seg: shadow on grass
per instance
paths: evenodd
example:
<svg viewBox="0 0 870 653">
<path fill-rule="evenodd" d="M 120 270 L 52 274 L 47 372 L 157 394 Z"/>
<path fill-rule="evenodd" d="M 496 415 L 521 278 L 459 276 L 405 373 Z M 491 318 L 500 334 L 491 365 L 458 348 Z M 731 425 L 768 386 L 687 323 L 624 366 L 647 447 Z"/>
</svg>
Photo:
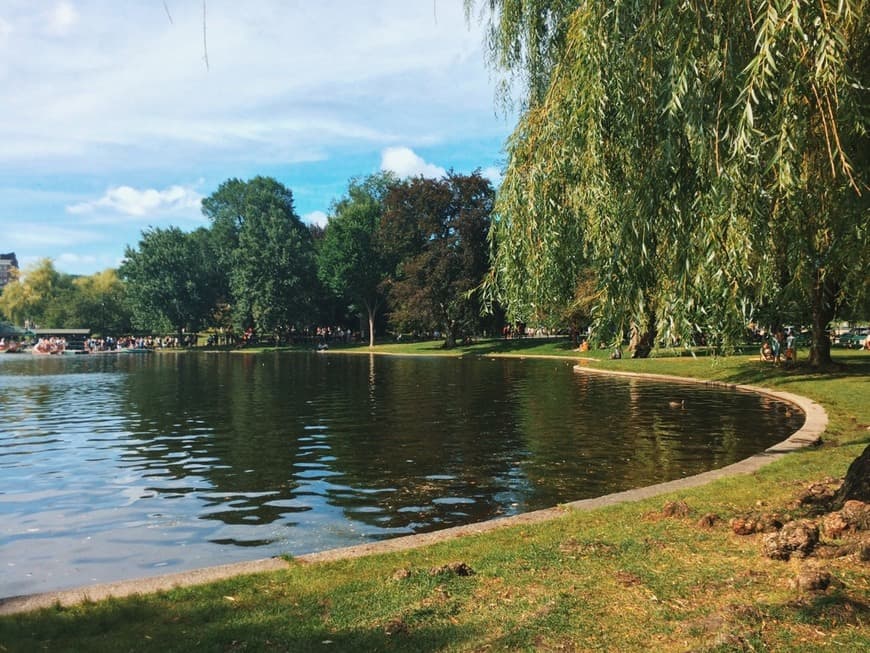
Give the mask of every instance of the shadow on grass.
<svg viewBox="0 0 870 653">
<path fill-rule="evenodd" d="M 750 361 L 736 368 L 723 379 L 727 381 L 742 384 L 762 384 L 766 381 L 772 381 L 779 385 L 825 380 L 851 379 L 870 376 L 870 356 L 862 355 L 841 355 L 836 358 L 833 365 L 821 368 L 811 366 L 807 361 L 799 361 L 795 364 L 778 366 L 758 361 Z"/>
<path fill-rule="evenodd" d="M 167 597 L 158 600 L 136 598 L 112 600 L 71 610 L 56 608 L 17 616 L 0 618 L 0 651 L 68 650 L 107 651 L 131 650 L 140 651 L 281 651 L 434 651 L 481 638 L 481 633 L 472 626 L 441 623 L 422 623 L 413 619 L 396 618 L 345 627 L 331 622 L 328 611 L 323 609 L 323 602 L 314 603 L 301 596 L 303 606 L 287 599 L 249 607 L 242 603 L 232 603 L 225 597 L 212 597 L 196 603 L 171 603 Z"/>
<path fill-rule="evenodd" d="M 458 343 L 454 348 L 445 348 L 442 340 L 423 341 L 385 342 L 377 342 L 374 351 L 376 353 L 442 354 L 447 353 L 458 356 L 485 356 L 495 354 L 518 354 L 527 353 L 531 355 L 552 354 L 569 356 L 577 353 L 569 338 L 539 338 L 529 337 L 514 339 L 482 339 L 469 344 Z M 365 352 L 370 349 L 366 343 L 354 343 L 350 344 L 335 344 L 330 346 L 330 350 L 343 351 Z M 602 357 L 606 353 L 602 351 Z"/>
<path fill-rule="evenodd" d="M 774 617 L 796 623 L 810 624 L 827 629 L 844 625 L 857 626 L 867 623 L 870 618 L 870 605 L 863 601 L 855 599 L 842 590 L 838 589 L 829 593 L 814 595 L 807 595 L 778 606 L 771 607 L 769 611 Z"/>
<path fill-rule="evenodd" d="M 519 353 L 528 352 L 532 354 L 532 350 L 546 349 L 551 350 L 555 353 L 576 353 L 575 348 L 570 340 L 566 338 L 519 338 L 517 339 L 503 339 L 483 341 L 464 347 L 467 352 L 474 355 L 486 355 L 502 353 Z"/>
</svg>

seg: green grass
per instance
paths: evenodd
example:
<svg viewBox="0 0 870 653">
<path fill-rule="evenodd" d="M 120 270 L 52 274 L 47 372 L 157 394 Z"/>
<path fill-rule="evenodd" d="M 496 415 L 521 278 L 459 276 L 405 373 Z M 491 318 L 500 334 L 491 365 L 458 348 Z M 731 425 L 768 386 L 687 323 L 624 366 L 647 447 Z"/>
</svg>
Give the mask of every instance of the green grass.
<svg viewBox="0 0 870 653">
<path fill-rule="evenodd" d="M 572 512 L 547 523 L 509 528 L 400 553 L 311 565 L 296 564 L 286 571 L 241 577 L 200 587 L 0 618 L 0 651 L 460 651 L 469 650 L 760 651 L 870 650 L 870 576 L 867 564 L 850 557 L 781 562 L 761 556 L 761 535 L 738 537 L 727 527 L 729 518 L 758 510 L 805 517 L 794 497 L 809 483 L 842 476 L 849 464 L 870 442 L 870 411 L 867 400 L 870 354 L 835 352 L 841 367 L 824 375 L 801 365 L 791 368 L 762 365 L 752 356 L 721 358 L 664 357 L 646 360 L 599 361 L 594 365 L 611 369 L 669 374 L 767 386 L 807 396 L 825 405 L 830 421 L 822 446 L 791 454 L 750 476 L 734 477 L 668 496 L 586 512 Z M 558 341 L 501 341 L 462 348 L 453 355 L 578 355 Z M 789 585 L 801 566 L 822 566 L 834 576 L 833 587 L 823 594 L 803 594 Z M 434 343 L 378 346 L 380 352 L 425 355 L 437 353 Z M 664 518 L 660 509 L 668 499 L 686 500 L 693 513 L 685 518 Z M 461 560 L 476 572 L 471 576 L 429 573 L 432 568 Z M 715 512 L 721 520 L 710 529 L 697 526 L 699 516 Z M 393 577 L 400 568 L 411 572 L 403 578 Z"/>
<path fill-rule="evenodd" d="M 382 354 L 424 356 L 480 356 L 506 354 L 541 356 L 577 357 L 578 353 L 572 350 L 570 342 L 565 338 L 549 338 L 499 339 L 483 339 L 468 345 L 459 345 L 450 349 L 444 349 L 442 340 L 430 340 L 411 342 L 398 342 L 391 340 L 378 343 L 372 348 L 362 343 L 331 343 L 327 353 L 360 354 Z M 281 351 L 311 351 L 315 348 L 309 344 L 292 346 L 270 347 L 249 347 L 236 351 L 250 353 Z M 607 358 L 609 352 L 604 350 L 600 350 L 590 355 Z"/>
</svg>

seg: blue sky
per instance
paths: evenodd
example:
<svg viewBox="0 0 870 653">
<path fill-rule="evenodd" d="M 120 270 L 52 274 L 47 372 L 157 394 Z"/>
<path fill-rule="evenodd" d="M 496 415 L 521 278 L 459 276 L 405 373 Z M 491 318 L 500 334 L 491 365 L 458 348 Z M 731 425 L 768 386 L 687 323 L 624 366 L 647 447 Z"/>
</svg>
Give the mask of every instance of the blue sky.
<svg viewBox="0 0 870 653">
<path fill-rule="evenodd" d="M 205 23 L 200 0 L 140 0 L 132 3 L 97 0 L 5 0 L 0 7 L 0 213 L 0 252 L 15 251 L 22 267 L 49 256 L 60 271 L 85 275 L 119 265 L 126 245 L 137 245 L 142 229 L 173 224 L 189 230 L 206 224 L 199 202 L 230 177 L 274 176 L 293 191 L 298 214 L 306 221 L 324 223 L 332 201 L 344 194 L 349 178 L 389 169 L 400 175 L 440 176 L 447 168 L 466 173 L 478 168 L 497 183 L 504 160 L 503 145 L 515 119 L 502 113 L 495 99 L 495 82 L 485 66 L 480 25 L 465 20 L 462 0 L 207 0 Z"/>
</svg>

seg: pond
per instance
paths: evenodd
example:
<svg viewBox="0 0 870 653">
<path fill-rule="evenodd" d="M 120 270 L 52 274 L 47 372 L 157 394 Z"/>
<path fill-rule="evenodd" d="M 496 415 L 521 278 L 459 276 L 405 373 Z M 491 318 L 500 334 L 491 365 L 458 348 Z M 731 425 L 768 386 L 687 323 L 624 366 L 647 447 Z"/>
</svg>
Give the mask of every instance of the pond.
<svg viewBox="0 0 870 653">
<path fill-rule="evenodd" d="M 12 355 L 0 356 L 0 597 L 151 575 L 284 554 L 299 554 L 490 519 L 682 477 L 735 462 L 788 437 L 803 424 L 803 414 L 769 398 L 741 392 L 577 374 L 568 360 L 423 358 L 303 353 L 163 353 L 44 357 Z"/>
</svg>

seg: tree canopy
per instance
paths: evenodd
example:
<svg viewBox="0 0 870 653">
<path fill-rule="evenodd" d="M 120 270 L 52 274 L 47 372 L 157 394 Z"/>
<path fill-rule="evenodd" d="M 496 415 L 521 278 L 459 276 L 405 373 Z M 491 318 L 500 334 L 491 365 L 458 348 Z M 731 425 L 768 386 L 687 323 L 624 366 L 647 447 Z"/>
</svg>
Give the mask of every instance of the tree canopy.
<svg viewBox="0 0 870 653">
<path fill-rule="evenodd" d="M 42 259 L 28 267 L 25 272 L 5 286 L 0 297 L 0 312 L 17 324 L 29 323 L 45 328 L 53 328 L 67 326 L 73 322 L 76 311 L 77 295 L 73 276 L 56 270 L 52 261 L 47 259 Z"/>
<path fill-rule="evenodd" d="M 313 297 L 318 292 L 312 236 L 295 212 L 292 191 L 273 178 L 258 176 L 247 182 L 233 178 L 221 184 L 217 191 L 203 201 L 203 212 L 210 220 L 221 263 L 228 275 L 232 309 L 238 326 L 254 326 L 260 333 L 287 334 L 292 327 L 310 319 Z"/>
<path fill-rule="evenodd" d="M 364 311 L 369 323 L 369 345 L 374 346 L 376 316 L 386 300 L 383 284 L 389 272 L 389 266 L 380 234 L 381 222 L 384 211 L 384 199 L 389 187 L 395 180 L 390 173 L 380 173 L 361 180 L 350 180 L 347 196 L 335 203 L 321 243 L 317 251 L 318 275 L 323 284 L 335 295 L 346 299 L 360 312 Z"/>
<path fill-rule="evenodd" d="M 369 318 L 369 344 L 374 343 L 376 317 L 388 311 L 393 328 L 445 333 L 449 347 L 459 334 L 477 332 L 483 324 L 478 288 L 488 267 L 488 234 L 495 191 L 480 174 L 462 175 L 451 173 L 441 180 L 419 178 L 398 181 L 390 172 L 350 179 L 347 194 L 333 204 L 326 228 L 307 228 L 295 214 L 292 191 L 270 177 L 257 177 L 248 181 L 229 179 L 203 201 L 203 211 L 212 225 L 187 234 L 176 228 L 146 230 L 137 249 L 129 248 L 122 269 L 139 327 L 160 331 L 175 329 L 198 330 L 204 326 L 225 326 L 228 312 L 237 328 L 254 327 L 260 335 L 272 336 L 275 342 L 292 340 L 317 326 L 348 325 L 351 310 Z"/>
<path fill-rule="evenodd" d="M 581 271 L 591 264 L 599 281 L 596 326 L 617 337 L 632 324 L 650 338 L 690 340 L 699 331 L 728 343 L 765 307 L 773 325 L 796 301 L 811 318 L 814 331 L 812 361 L 824 364 L 830 357 L 825 328 L 839 307 L 866 294 L 869 257 L 867 96 L 870 52 L 866 3 L 855 0 L 809 3 L 798 0 L 758 0 L 742 3 L 693 0 L 677 3 L 629 0 L 608 3 L 578 1 L 555 32 L 566 36 L 552 41 L 559 51 L 548 56 L 547 93 L 524 114 L 508 144 L 509 164 L 497 203 L 493 235 L 498 245 L 491 280 L 513 315 L 528 317 L 569 299 Z M 536 11 L 508 12 L 515 2 L 489 0 L 490 23 L 508 38 L 489 40 L 491 48 L 534 47 L 528 36 L 536 21 L 562 3 L 531 2 Z M 531 68 L 532 60 L 493 56 L 502 66 Z"/>
<path fill-rule="evenodd" d="M 113 268 L 91 275 L 77 277 L 57 271 L 51 259 L 43 259 L 30 266 L 5 287 L 0 297 L 0 313 L 16 324 L 33 324 L 41 328 L 95 328 L 102 334 L 127 332 L 130 327 L 130 311 L 127 303 L 126 288 Z"/>
<path fill-rule="evenodd" d="M 387 254 L 392 261 L 393 271 L 389 280 L 389 289 L 392 311 L 390 320 L 400 327 L 415 330 L 441 330 L 445 335 L 445 346 L 452 347 L 459 335 L 476 331 L 481 323 L 481 301 L 478 289 L 489 267 L 487 241 L 495 194 L 490 183 L 477 172 L 470 175 L 451 173 L 441 180 L 419 178 L 407 180 L 394 185 L 385 199 L 385 213 L 381 228 Z"/>
<path fill-rule="evenodd" d="M 127 247 L 124 261 L 120 268 L 120 275 L 126 282 L 133 313 L 133 325 L 140 329 L 159 332 L 174 331 L 180 335 L 184 331 L 195 332 L 206 326 L 216 303 L 216 292 L 221 286 L 215 280 L 214 258 L 205 229 L 187 234 L 175 226 L 166 229 L 152 228 L 143 232 L 138 248 Z"/>
<path fill-rule="evenodd" d="M 99 335 L 130 333 L 132 327 L 131 316 L 125 284 L 120 278 L 116 270 L 111 268 L 92 275 L 76 277 L 73 281 L 78 299 L 70 307 L 68 325 L 80 328 L 93 327 Z"/>
</svg>

